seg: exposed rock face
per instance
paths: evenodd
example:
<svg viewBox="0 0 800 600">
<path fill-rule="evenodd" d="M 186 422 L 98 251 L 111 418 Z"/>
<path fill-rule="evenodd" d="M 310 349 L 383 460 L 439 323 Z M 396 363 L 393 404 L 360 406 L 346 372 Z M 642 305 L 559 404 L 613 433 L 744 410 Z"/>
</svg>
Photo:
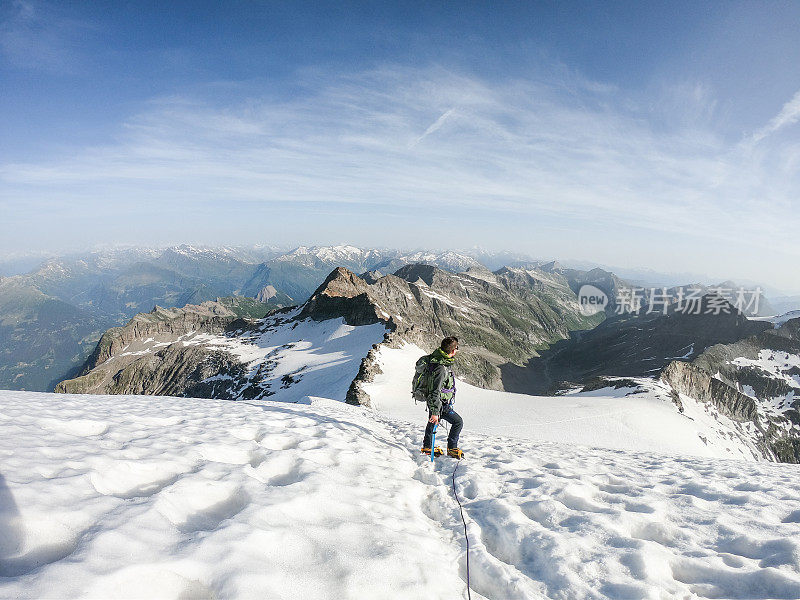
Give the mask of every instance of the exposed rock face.
<svg viewBox="0 0 800 600">
<path fill-rule="evenodd" d="M 277 291 L 275 287 L 271 285 L 267 285 L 259 291 L 256 297 L 257 301 L 265 303 L 269 300 L 277 295 Z"/>
<path fill-rule="evenodd" d="M 343 317 L 347 323 L 354 326 L 371 324 L 383 321 L 388 321 L 388 315 L 384 316 L 379 313 L 377 306 L 370 297 L 368 284 L 353 273 L 342 267 L 337 267 L 328 277 L 305 304 L 300 315 L 301 318 L 312 318 L 319 321 L 337 317 Z"/>
<path fill-rule="evenodd" d="M 566 268 L 557 261 L 552 261 L 539 266 L 536 270 L 549 274 L 557 275 L 563 278 L 576 295 L 584 284 L 589 284 L 597 287 L 607 294 L 609 301 L 605 309 L 607 316 L 614 316 L 619 288 L 632 286 L 614 274 L 599 268 L 594 268 L 588 271 Z"/>
<path fill-rule="evenodd" d="M 690 363 L 678 361 L 673 361 L 664 370 L 661 375 L 661 379 L 670 385 L 677 392 L 714 405 L 721 413 L 737 421 L 754 421 L 758 415 L 755 400 L 741 393 L 719 380 L 714 378 L 704 370 Z"/>
<path fill-rule="evenodd" d="M 109 329 L 101 338 L 97 346 L 85 365 L 80 375 L 84 375 L 134 341 L 151 337 L 170 339 L 195 331 L 201 331 L 211 333 L 221 333 L 238 317 L 231 310 L 216 302 L 205 302 L 199 306 L 190 305 L 180 309 L 167 309 L 156 306 L 151 312 L 136 315 L 124 326 Z"/>
<path fill-rule="evenodd" d="M 591 327 L 602 319 L 602 315 L 587 317 L 580 314 L 575 295 L 563 277 L 532 270 L 502 269 L 495 273 L 480 269 L 479 277 L 465 273 L 453 274 L 430 265 L 416 264 L 402 267 L 396 273 L 379 278 L 372 285 L 344 268 L 337 268 L 315 292 L 303 308 L 300 316 L 321 320 L 342 316 L 351 326 L 382 322 L 394 333 L 386 343 L 398 345 L 407 340 L 431 351 L 446 335 L 455 335 L 460 338 L 462 351 L 459 356 L 459 373 L 468 382 L 488 388 L 503 389 L 499 366 L 509 363 L 520 364 L 551 342 L 566 337 L 571 329 Z"/>
<path fill-rule="evenodd" d="M 351 384 L 346 397 L 346 403 L 354 405 L 371 406 L 370 396 L 363 390 L 362 385 L 373 381 L 376 375 L 383 373 L 377 363 L 377 351 L 378 347 L 376 344 L 362 360 L 358 374 Z"/>
<path fill-rule="evenodd" d="M 77 377 L 60 382 L 54 390 L 59 393 L 195 395 L 199 397 L 214 397 L 212 391 L 221 392 L 220 382 L 208 389 L 199 383 L 212 375 L 224 373 L 235 379 L 241 372 L 241 364 L 224 352 L 206 350 L 200 347 L 187 347 L 182 343 L 175 344 L 176 340 L 200 334 L 223 334 L 232 330 L 244 331 L 253 327 L 255 322 L 239 316 L 251 313 L 255 305 L 252 299 L 226 298 L 176 309 L 166 309 L 157 306 L 150 312 L 134 316 L 125 326 L 109 329 L 103 336 Z M 262 306 L 255 314 L 264 314 L 266 307 Z M 105 368 L 105 364 L 113 357 L 114 363 Z"/>
<path fill-rule="evenodd" d="M 800 352 L 800 318 L 787 321 L 777 329 L 771 328 L 733 343 L 712 345 L 692 362 L 673 361 L 661 372 L 661 380 L 669 384 L 676 392 L 713 405 L 723 414 L 741 422 L 749 422 L 760 432 L 766 457 L 784 462 L 800 463 L 800 398 Z"/>
<path fill-rule="evenodd" d="M 163 350 L 139 360 L 118 371 L 112 378 L 112 384 L 106 389 L 109 394 L 141 394 L 195 397 L 226 397 L 228 389 L 221 389 L 220 382 L 204 382 L 209 378 L 223 373 L 231 377 L 223 382 L 229 386 L 238 378 L 244 378 L 245 367 L 227 353 L 209 351 L 203 348 L 191 347 L 185 348 L 172 344 Z"/>
<path fill-rule="evenodd" d="M 557 342 L 522 368 L 511 365 L 504 367 L 503 374 L 506 389 L 520 393 L 547 394 L 565 386 L 565 381 L 580 385 L 593 377 L 606 375 L 625 377 L 653 376 L 675 359 L 689 360 L 698 356 L 709 346 L 731 343 L 771 328 L 769 323 L 749 320 L 732 306 L 726 303 L 727 312 L 706 312 L 710 298 L 705 297 L 698 314 L 669 310 L 668 314 L 656 313 L 628 313 L 612 316 L 590 331 L 574 331 L 569 339 Z"/>
<path fill-rule="evenodd" d="M 591 327 L 604 316 L 582 317 L 573 292 L 562 276 L 533 270 L 503 269 L 495 273 L 473 267 L 474 275 L 450 273 L 429 265 L 405 265 L 394 274 L 380 277 L 371 284 L 344 268 L 335 268 L 292 319 L 298 324 L 306 319 L 321 321 L 342 317 L 351 326 L 384 325 L 386 333 L 383 343 L 395 348 L 408 341 L 430 351 L 447 335 L 457 335 L 461 341 L 458 369 L 462 379 L 480 386 L 502 389 L 499 366 L 512 362 L 521 363 L 546 345 L 567 335 L 570 329 Z M 253 378 L 253 373 L 245 373 L 237 358 L 194 342 L 200 334 L 245 336 L 261 327 L 263 322 L 240 318 L 233 309 L 217 301 L 199 305 L 169 310 L 157 307 L 150 313 L 137 315 L 126 325 L 106 332 L 79 377 L 60 383 L 57 392 L 129 393 L 251 397 L 266 393 Z M 363 358 L 358 374 L 347 392 L 347 402 L 360 404 L 369 402 L 360 385 L 374 377 L 377 367 L 374 349 Z"/>
<path fill-rule="evenodd" d="M 378 270 L 372 270 L 361 274 L 359 277 L 369 284 L 373 284 L 385 274 Z"/>
</svg>

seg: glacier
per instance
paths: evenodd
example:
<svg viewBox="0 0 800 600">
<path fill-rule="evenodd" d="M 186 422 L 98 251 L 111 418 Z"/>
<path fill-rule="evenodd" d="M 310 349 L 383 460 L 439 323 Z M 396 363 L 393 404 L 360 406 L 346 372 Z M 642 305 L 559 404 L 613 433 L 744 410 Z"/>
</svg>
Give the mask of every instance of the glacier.
<svg viewBox="0 0 800 600">
<path fill-rule="evenodd" d="M 471 598 L 800 598 L 800 466 L 698 455 L 662 440 L 649 449 L 614 448 L 613 415 L 597 416 L 607 408 L 600 393 L 579 400 L 565 396 L 565 418 L 591 417 L 562 424 L 553 433 L 531 421 L 529 430 L 499 428 L 513 420 L 496 402 L 480 416 L 465 384 L 459 409 L 467 416 L 461 443 L 468 457 L 460 463 L 444 458 L 431 462 L 417 453 L 425 412 L 405 395 L 396 397 L 390 363 L 405 360 L 406 347 L 382 358 L 386 371 L 372 382 L 376 408 L 347 406 L 340 399 L 309 396 L 305 403 L 215 400 L 171 397 L 67 395 L 0 390 L 0 598 L 466 598 L 466 541 L 453 486 L 463 504 L 469 542 Z M 537 411 L 529 407 L 524 416 L 534 420 Z M 629 433 L 641 420 L 623 425 Z"/>
</svg>

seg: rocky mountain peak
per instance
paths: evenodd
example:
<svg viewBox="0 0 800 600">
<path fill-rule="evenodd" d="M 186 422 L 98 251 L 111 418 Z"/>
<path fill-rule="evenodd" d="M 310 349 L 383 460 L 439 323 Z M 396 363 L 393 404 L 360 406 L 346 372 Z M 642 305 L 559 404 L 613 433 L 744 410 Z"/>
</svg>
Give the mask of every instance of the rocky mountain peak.
<svg viewBox="0 0 800 600">
<path fill-rule="evenodd" d="M 442 271 L 433 265 L 418 263 L 414 263 L 402 267 L 395 272 L 394 275 L 408 282 L 413 283 L 421 279 L 429 286 L 434 285 L 434 280 L 437 273 Z"/>
<path fill-rule="evenodd" d="M 563 265 L 562 265 L 557 261 L 555 260 L 544 264 L 539 268 L 543 271 L 548 272 L 560 271 L 564 269 Z"/>
<path fill-rule="evenodd" d="M 277 291 L 275 287 L 271 285 L 267 285 L 260 290 L 256 296 L 256 300 L 260 302 L 266 303 L 270 299 L 277 295 Z"/>
<path fill-rule="evenodd" d="M 482 265 L 478 265 L 470 268 L 466 271 L 466 275 L 492 283 L 496 283 L 496 276 L 491 270 L 486 267 Z"/>
<path fill-rule="evenodd" d="M 311 318 L 318 321 L 341 317 L 350 325 L 367 325 L 387 320 L 388 316 L 381 318 L 375 303 L 369 294 L 370 288 L 369 284 L 351 271 L 343 267 L 336 267 L 304 305 L 299 318 Z"/>
<path fill-rule="evenodd" d="M 369 284 L 373 284 L 379 280 L 379 279 L 385 275 L 379 270 L 370 270 L 358 276 Z"/>
<path fill-rule="evenodd" d="M 354 273 L 346 268 L 342 267 L 336 267 L 328 276 L 312 295 L 312 299 L 318 296 L 323 295 L 330 297 L 344 297 L 351 298 L 366 292 L 368 288 L 368 284 Z"/>
</svg>

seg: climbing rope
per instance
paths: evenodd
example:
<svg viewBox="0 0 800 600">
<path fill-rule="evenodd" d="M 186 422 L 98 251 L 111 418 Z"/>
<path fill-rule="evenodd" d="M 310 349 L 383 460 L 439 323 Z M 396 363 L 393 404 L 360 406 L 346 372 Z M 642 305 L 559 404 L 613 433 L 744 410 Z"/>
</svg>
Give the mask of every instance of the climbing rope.
<svg viewBox="0 0 800 600">
<path fill-rule="evenodd" d="M 460 460 L 456 464 L 452 476 L 452 486 L 455 498 L 458 504 L 464 529 L 466 544 L 466 578 L 468 599 L 471 600 L 470 587 L 470 577 L 469 554 L 469 541 L 467 533 L 467 528 L 462 505 L 458 497 L 455 484 L 455 476 L 459 466 L 460 466 Z"/>
<path fill-rule="evenodd" d="M 460 458 L 457 462 L 452 475 L 452 487 L 455 498 L 459 506 L 459 509 L 464 529 L 466 544 L 466 574 L 467 592 L 468 600 L 471 600 L 470 585 L 469 545 L 469 540 L 467 532 L 467 528 L 462 505 L 458 496 L 455 484 L 455 475 L 461 463 Z M 445 425 L 445 430 L 449 435 L 449 425 L 446 421 L 442 421 Z M 432 457 L 434 452 L 433 448 L 434 444 L 433 443 L 431 451 Z"/>
</svg>

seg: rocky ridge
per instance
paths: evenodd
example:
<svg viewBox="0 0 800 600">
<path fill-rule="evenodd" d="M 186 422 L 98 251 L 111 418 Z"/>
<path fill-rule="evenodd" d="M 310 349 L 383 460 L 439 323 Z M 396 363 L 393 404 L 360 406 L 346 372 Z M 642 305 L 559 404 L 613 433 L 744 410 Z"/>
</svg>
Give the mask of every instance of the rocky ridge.
<svg viewBox="0 0 800 600">
<path fill-rule="evenodd" d="M 204 334 L 240 341 L 262 331 L 267 321 L 283 318 L 281 325 L 309 321 L 324 322 L 340 318 L 349 326 L 381 325 L 387 331 L 383 342 L 396 347 L 408 341 L 432 350 L 445 335 L 458 335 L 464 350 L 460 360 L 463 379 L 480 386 L 503 389 L 500 366 L 512 361 L 520 363 L 551 343 L 566 336 L 571 329 L 591 327 L 604 316 L 583 317 L 571 289 L 562 276 L 522 269 L 502 269 L 495 273 L 479 269 L 479 277 L 468 273 L 454 274 L 429 265 L 405 265 L 394 274 L 382 276 L 369 283 L 345 268 L 335 268 L 301 308 L 284 310 L 264 320 L 247 319 L 220 301 L 176 309 L 155 308 L 152 312 L 136 315 L 127 325 L 106 331 L 78 377 L 58 384 L 58 392 L 97 393 L 150 393 L 223 397 L 236 389 L 236 397 L 242 397 L 241 389 L 232 384 L 222 389 L 218 381 L 241 381 L 244 376 L 237 358 L 226 355 L 219 342 L 201 342 Z M 366 404 L 369 398 L 360 391 L 360 383 L 374 374 L 374 353 L 367 352 L 346 399 L 349 403 Z M 209 388 L 200 385 L 213 377 L 217 383 Z"/>
<path fill-rule="evenodd" d="M 224 335 L 233 331 L 242 332 L 253 327 L 256 322 L 253 317 L 263 317 L 269 310 L 267 306 L 250 299 L 236 297 L 219 299 L 181 308 L 168 309 L 157 306 L 150 312 L 136 315 L 124 326 L 112 328 L 105 332 L 77 377 L 59 382 L 55 389 L 56 393 L 98 393 L 123 394 L 135 389 L 137 394 L 208 396 L 208 391 L 198 384 L 205 379 L 222 372 L 241 375 L 241 364 L 223 351 L 203 349 L 197 346 L 187 346 L 186 342 L 200 334 Z M 281 313 L 280 309 L 271 312 Z"/>
<path fill-rule="evenodd" d="M 692 361 L 671 361 L 661 373 L 660 378 L 676 392 L 712 404 L 723 414 L 737 421 L 747 423 L 762 436 L 765 456 L 783 462 L 800 463 L 800 318 L 793 318 L 774 328 L 765 323 L 770 328 L 728 344 L 717 344 L 709 347 Z"/>
<path fill-rule="evenodd" d="M 770 328 L 770 323 L 749 320 L 724 300 L 712 295 L 701 297 L 698 311 L 682 312 L 668 305 L 666 313 L 640 311 L 612 315 L 591 331 L 573 331 L 567 340 L 559 341 L 521 367 L 511 364 L 502 368 L 508 391 L 537 394 L 551 394 L 566 387 L 585 384 L 590 379 L 597 376 L 642 377 L 655 377 L 671 360 L 696 358 L 709 346 L 722 343 L 732 343 Z"/>
<path fill-rule="evenodd" d="M 574 294 L 563 277 L 533 270 L 504 268 L 493 273 L 484 271 L 479 278 L 469 272 L 453 274 L 429 265 L 416 264 L 403 267 L 393 274 L 381 277 L 371 284 L 346 269 L 336 268 L 304 306 L 300 315 L 320 321 L 340 316 L 352 326 L 384 322 L 391 332 L 386 342 L 394 347 L 408 341 L 431 351 L 443 336 L 452 335 L 459 337 L 462 350 L 459 360 L 463 378 L 474 385 L 494 389 L 504 389 L 500 366 L 512 363 L 520 364 L 550 344 L 567 336 L 571 330 L 589 328 L 603 319 L 602 315 L 587 317 L 581 314 Z"/>
</svg>

